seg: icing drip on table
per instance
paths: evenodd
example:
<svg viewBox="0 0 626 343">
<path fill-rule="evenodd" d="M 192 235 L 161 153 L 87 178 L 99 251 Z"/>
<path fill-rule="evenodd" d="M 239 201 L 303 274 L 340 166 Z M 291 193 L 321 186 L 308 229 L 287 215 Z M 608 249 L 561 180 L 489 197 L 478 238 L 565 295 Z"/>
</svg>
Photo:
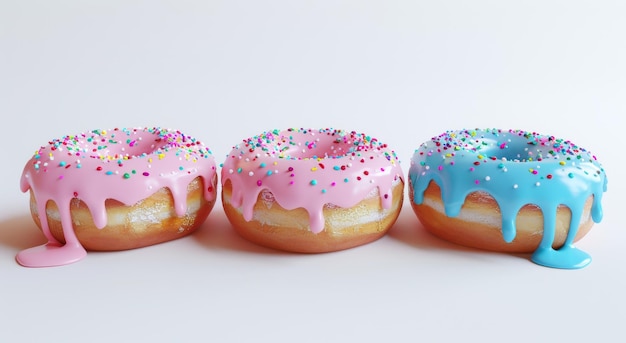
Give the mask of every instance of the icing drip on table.
<svg viewBox="0 0 626 343">
<path fill-rule="evenodd" d="M 574 247 L 573 242 L 580 223 L 585 203 L 589 196 L 593 196 L 591 215 L 594 222 L 600 222 L 602 218 L 601 200 L 607 184 L 606 173 L 595 157 L 586 150 L 566 140 L 521 130 L 471 130 L 448 131 L 422 144 L 415 152 L 411 161 L 409 177 L 413 185 L 414 202 L 419 205 L 423 202 L 424 192 L 432 180 L 439 185 L 446 215 L 452 217 L 458 216 L 467 195 L 473 192 L 482 191 L 489 193 L 498 203 L 502 216 L 502 234 L 505 242 L 511 242 L 516 236 L 515 220 L 518 212 L 525 204 L 535 204 L 541 209 L 544 217 L 544 233 L 539 246 L 531 257 L 533 262 L 549 267 L 569 269 L 582 268 L 592 261 L 588 254 Z M 559 205 L 567 206 L 572 214 L 568 233 L 564 246 L 557 250 L 552 248 L 555 233 L 556 213 Z"/>
<path fill-rule="evenodd" d="M 377 191 L 384 209 L 390 208 L 392 201 L 392 186 L 404 176 L 395 153 L 377 139 L 360 133 L 331 129 L 290 129 L 269 131 L 247 139 L 233 148 L 223 164 L 222 173 L 222 184 L 229 180 L 232 184 L 231 206 L 241 208 L 245 220 L 249 221 L 253 219 L 253 208 L 260 193 L 265 190 L 271 192 L 274 200 L 282 207 L 288 210 L 303 207 L 309 214 L 311 232 L 318 233 L 324 229 L 323 207 L 329 205 L 349 208 L 371 195 L 373 191 Z"/>
<path fill-rule="evenodd" d="M 33 190 L 42 230 L 49 243 L 19 252 L 16 258 L 20 264 L 30 267 L 54 266 L 68 264 L 81 259 L 87 254 L 75 235 L 70 214 L 70 201 L 75 198 L 83 200 L 90 210 L 96 227 L 103 228 L 107 225 L 106 199 L 115 199 L 128 206 L 150 196 L 161 188 L 169 188 L 173 197 L 176 215 L 183 216 L 187 211 L 187 187 L 195 178 L 201 177 L 205 186 L 204 196 L 209 202 L 216 198 L 216 191 L 211 185 L 216 173 L 216 166 L 211 151 L 199 141 L 178 131 L 159 128 L 117 129 L 110 130 L 97 130 L 52 140 L 46 145 L 39 148 L 25 166 L 20 183 L 22 192 Z M 46 214 L 46 203 L 53 201 L 58 205 L 65 241 L 64 245 L 57 241 L 50 232 Z"/>
</svg>

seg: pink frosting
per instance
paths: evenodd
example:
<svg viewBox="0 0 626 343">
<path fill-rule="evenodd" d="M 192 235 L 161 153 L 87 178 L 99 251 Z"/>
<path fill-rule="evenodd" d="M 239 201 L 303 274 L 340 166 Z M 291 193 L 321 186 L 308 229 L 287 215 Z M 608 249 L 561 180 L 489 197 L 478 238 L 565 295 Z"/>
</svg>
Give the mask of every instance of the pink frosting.
<svg viewBox="0 0 626 343">
<path fill-rule="evenodd" d="M 212 186 L 212 181 L 216 174 L 216 166 L 211 151 L 200 142 L 178 131 L 159 128 L 134 128 L 130 129 L 97 130 L 53 140 L 38 150 L 25 166 L 21 179 L 21 189 L 24 193 L 30 189 L 34 194 L 43 232 L 49 241 L 45 246 L 28 249 L 19 253 L 17 259 L 20 264 L 35 267 L 67 264 L 81 259 L 86 254 L 75 236 L 70 215 L 70 201 L 74 198 L 80 198 L 89 208 L 97 228 L 104 228 L 107 223 L 105 203 L 106 199 L 114 199 L 131 206 L 162 188 L 168 188 L 173 196 L 176 214 L 180 217 L 186 213 L 187 186 L 197 177 L 201 177 L 205 184 L 204 195 L 208 202 L 215 199 L 216 191 Z M 49 232 L 45 208 L 48 201 L 54 201 L 59 208 L 66 243 L 63 247 Z"/>
<path fill-rule="evenodd" d="M 289 129 L 284 131 L 275 130 L 247 139 L 233 148 L 223 165 L 222 172 L 222 185 L 230 179 L 232 186 L 231 206 L 241 208 L 245 220 L 250 221 L 253 217 L 253 208 L 261 191 L 269 190 L 278 204 L 288 210 L 302 207 L 310 214 L 310 230 L 314 233 L 320 233 L 324 228 L 323 208 L 326 203 L 345 208 L 354 206 L 377 190 L 380 197 L 383 208 L 390 208 L 392 201 L 392 186 L 404 176 L 395 153 L 376 139 L 359 133 L 330 129 Z"/>
</svg>

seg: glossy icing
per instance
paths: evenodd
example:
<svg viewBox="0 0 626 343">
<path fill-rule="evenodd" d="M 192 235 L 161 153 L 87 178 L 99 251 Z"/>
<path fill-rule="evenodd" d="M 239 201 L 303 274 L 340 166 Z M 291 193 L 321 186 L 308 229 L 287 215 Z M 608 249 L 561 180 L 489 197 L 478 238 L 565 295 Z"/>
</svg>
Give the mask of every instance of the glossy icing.
<svg viewBox="0 0 626 343">
<path fill-rule="evenodd" d="M 115 129 L 111 130 L 97 130 L 53 140 L 38 149 L 23 170 L 20 184 L 22 192 L 33 191 L 43 232 L 48 240 L 47 244 L 22 251 L 17 256 L 17 261 L 24 266 L 39 267 L 68 264 L 82 259 L 86 252 L 75 236 L 70 213 L 70 201 L 76 197 L 87 203 L 97 228 L 104 228 L 107 223 L 105 199 L 114 199 L 130 206 L 165 187 L 170 190 L 174 201 L 176 215 L 181 216 L 187 212 L 187 185 L 197 177 L 201 177 L 204 185 L 209 185 L 204 190 L 204 196 L 210 202 L 217 196 L 211 182 L 216 173 L 216 165 L 210 150 L 199 141 L 178 131 L 158 128 Z M 58 206 L 66 244 L 59 243 L 49 231 L 45 208 L 48 201 L 54 201 Z"/>
<path fill-rule="evenodd" d="M 532 256 L 532 261 L 538 264 L 551 267 L 569 269 L 582 268 L 592 261 L 589 255 L 573 246 L 573 241 L 579 226 L 585 202 L 589 196 L 594 196 L 591 214 L 594 222 L 600 222 L 603 214 L 601 204 L 602 194 L 606 191 L 607 181 L 604 169 L 591 153 L 567 140 L 520 130 L 477 129 L 473 130 L 448 131 L 422 144 L 413 154 L 409 175 L 413 188 L 414 203 L 422 204 L 424 191 L 432 180 L 440 186 L 446 215 L 453 217 L 458 216 L 467 194 L 477 191 L 485 191 L 492 195 L 499 205 L 502 216 L 502 234 L 505 242 L 511 242 L 516 236 L 515 219 L 520 208 L 527 204 L 535 204 L 542 210 L 544 217 L 544 234 L 539 246 Z M 552 248 L 555 232 L 556 209 L 561 204 L 570 208 L 572 215 L 569 231 L 564 246 L 556 251 Z"/>
<path fill-rule="evenodd" d="M 304 208 L 309 214 L 311 232 L 318 233 L 324 229 L 323 207 L 327 204 L 348 208 L 354 206 L 377 190 L 380 197 L 383 208 L 390 208 L 392 201 L 392 185 L 403 177 L 402 171 L 395 153 L 376 139 L 360 133 L 331 129 L 289 129 L 282 131 L 274 130 L 246 139 L 241 143 L 233 147 L 223 164 L 221 181 L 223 185 L 229 180 L 232 184 L 231 206 L 241 208 L 245 220 L 250 221 L 253 217 L 253 208 L 260 193 L 264 190 L 270 191 L 275 201 L 282 207 L 286 209 Z"/>
</svg>

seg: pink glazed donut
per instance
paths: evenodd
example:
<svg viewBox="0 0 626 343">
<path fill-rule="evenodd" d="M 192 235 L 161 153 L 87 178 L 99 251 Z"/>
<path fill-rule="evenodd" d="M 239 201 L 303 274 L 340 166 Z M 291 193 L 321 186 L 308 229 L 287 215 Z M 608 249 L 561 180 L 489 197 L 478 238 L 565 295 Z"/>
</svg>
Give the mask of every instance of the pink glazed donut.
<svg viewBox="0 0 626 343">
<path fill-rule="evenodd" d="M 330 129 L 290 129 L 282 131 L 276 130 L 243 140 L 239 145 L 234 146 L 222 167 L 222 201 L 226 215 L 236 231 L 244 238 L 259 245 L 286 251 L 308 253 L 317 253 L 341 250 L 369 243 L 383 236 L 396 220 L 402 206 L 404 181 L 402 171 L 395 153 L 376 139 L 359 133 Z"/>
<path fill-rule="evenodd" d="M 16 257 L 19 264 L 30 267 L 42 267 L 62 265 L 78 261 L 86 255 L 86 250 L 112 251 L 137 248 L 172 240 L 190 234 L 205 221 L 215 202 L 217 177 L 215 162 L 210 150 L 197 140 L 178 131 L 159 128 L 116 129 L 110 130 L 97 130 L 53 140 L 38 149 L 25 166 L 21 179 L 21 191 L 30 191 L 31 215 L 48 240 L 47 244 L 22 251 Z"/>
</svg>

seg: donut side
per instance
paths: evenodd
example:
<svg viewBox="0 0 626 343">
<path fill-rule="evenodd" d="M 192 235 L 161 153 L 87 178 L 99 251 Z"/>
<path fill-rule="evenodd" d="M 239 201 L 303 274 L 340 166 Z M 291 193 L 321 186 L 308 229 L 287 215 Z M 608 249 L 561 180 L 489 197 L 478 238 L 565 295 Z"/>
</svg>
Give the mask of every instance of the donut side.
<svg viewBox="0 0 626 343">
<path fill-rule="evenodd" d="M 174 209 L 174 200 L 169 188 L 162 188 L 148 197 L 132 205 L 128 206 L 114 199 L 107 199 L 105 203 L 107 215 L 107 225 L 99 230 L 94 223 L 92 215 L 85 202 L 77 198 L 73 199 L 70 204 L 70 210 L 75 234 L 85 249 L 95 251 L 114 251 L 138 248 L 173 240 L 188 235 L 194 231 L 206 220 L 214 205 L 215 201 L 209 201 L 205 199 L 202 179 L 198 176 L 187 186 L 187 212 L 181 217 L 177 216 Z M 46 205 L 46 214 L 51 234 L 64 245 L 65 241 L 61 223 L 59 210 L 55 202 L 49 201 Z M 41 223 L 39 218 L 35 196 L 30 190 L 30 202 L 31 214 L 37 226 L 41 229 Z M 211 182 L 214 190 L 218 179 L 214 177 Z"/>
<path fill-rule="evenodd" d="M 265 198 L 263 193 L 259 194 L 253 209 L 253 218 L 249 221 L 245 220 L 240 209 L 233 207 L 230 201 L 232 193 L 232 185 L 229 180 L 222 186 L 222 201 L 225 212 L 235 231 L 244 238 L 256 244 L 284 251 L 303 253 L 322 253 L 342 250 L 370 243 L 384 236 L 395 222 L 401 210 L 403 201 L 403 183 L 400 179 L 392 188 L 392 206 L 387 209 L 383 209 L 378 193 L 363 200 L 348 209 L 329 205 L 324 206 L 323 213 L 325 222 L 324 229 L 319 233 L 315 234 L 309 229 L 310 221 L 308 212 L 302 208 L 287 210 L 282 207 L 276 202 Z"/>
<path fill-rule="evenodd" d="M 424 193 L 424 201 L 418 206 L 413 200 L 413 191 L 411 182 L 409 182 L 411 203 L 413 209 L 423 226 L 430 232 L 438 237 L 460 245 L 498 252 L 506 252 L 527 253 L 535 251 L 539 247 L 543 234 L 543 215 L 541 209 L 534 205 L 528 204 L 522 207 L 516 218 L 516 234 L 514 240 L 509 243 L 505 242 L 502 235 L 502 218 L 498 204 L 492 196 L 485 192 L 473 192 L 467 196 L 458 216 L 449 218 L 445 213 L 440 188 L 436 183 L 431 181 Z M 563 246 L 568 233 L 571 219 L 571 212 L 568 207 L 562 205 L 557 208 L 555 236 L 552 248 L 557 249 Z M 585 203 L 582 218 L 574 241 L 578 241 L 587 234 L 593 225 L 591 210 L 594 196 L 590 196 Z"/>
</svg>

